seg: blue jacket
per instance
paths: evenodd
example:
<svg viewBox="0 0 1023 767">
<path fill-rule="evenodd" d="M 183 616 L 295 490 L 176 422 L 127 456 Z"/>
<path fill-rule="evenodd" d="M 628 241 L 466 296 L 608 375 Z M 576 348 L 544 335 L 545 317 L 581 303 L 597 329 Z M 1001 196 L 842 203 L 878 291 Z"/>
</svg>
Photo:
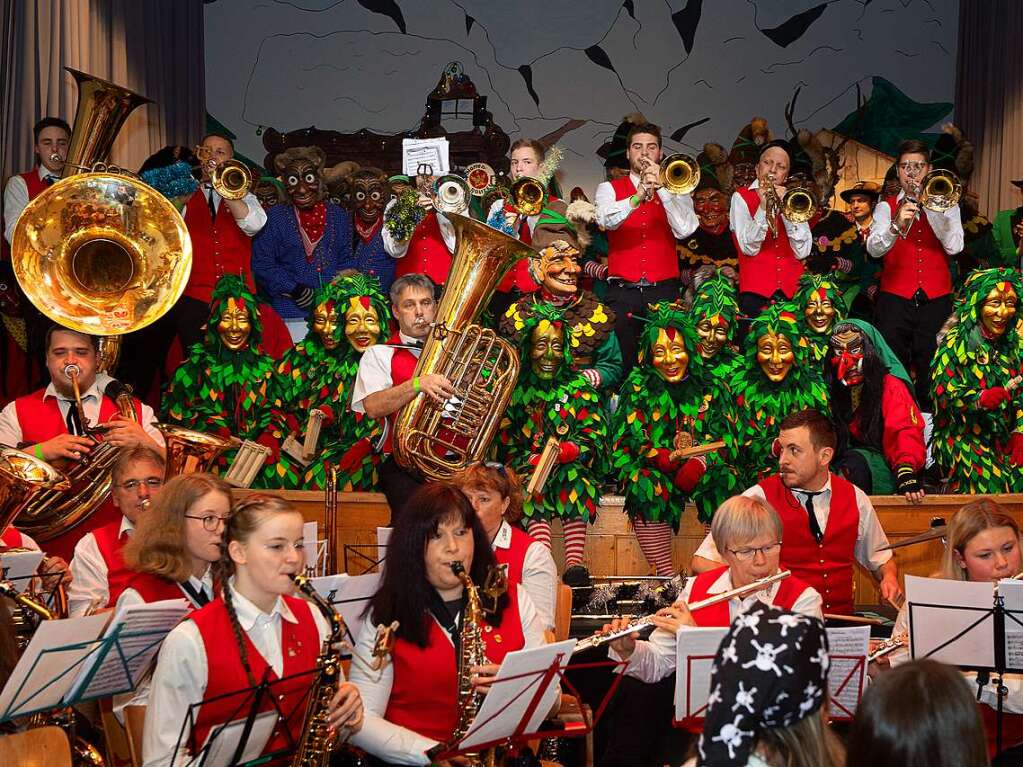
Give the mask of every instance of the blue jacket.
<svg viewBox="0 0 1023 767">
<path fill-rule="evenodd" d="M 385 251 L 381 233 L 379 231 L 367 242 L 363 242 L 361 238 L 355 236 L 355 268 L 366 275 L 375 276 L 380 282 L 382 292 L 386 297 L 395 276 L 397 262 Z"/>
<path fill-rule="evenodd" d="M 349 215 L 339 206 L 328 202 L 325 231 L 312 255 L 311 263 L 307 260 L 295 211 L 291 204 L 280 204 L 270 208 L 266 224 L 253 239 L 251 264 L 254 277 L 259 285 L 269 296 L 272 307 L 285 319 L 300 319 L 307 316 L 308 310 L 299 308 L 288 295 L 304 286 L 314 290 L 328 282 L 342 269 L 356 268 L 352 250 L 352 224 Z"/>
</svg>

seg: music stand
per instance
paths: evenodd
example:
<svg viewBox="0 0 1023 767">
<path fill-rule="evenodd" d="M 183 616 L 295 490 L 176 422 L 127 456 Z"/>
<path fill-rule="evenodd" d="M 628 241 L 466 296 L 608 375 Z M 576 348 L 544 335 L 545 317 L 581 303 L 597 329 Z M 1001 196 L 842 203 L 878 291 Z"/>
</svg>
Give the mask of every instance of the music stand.
<svg viewBox="0 0 1023 767">
<path fill-rule="evenodd" d="M 582 723 L 571 723 L 559 728 L 541 728 L 547 712 L 542 706 L 545 697 L 556 696 L 556 687 L 563 682 L 571 694 L 578 697 L 578 692 L 564 673 L 569 670 L 619 667 L 623 671 L 626 663 L 611 660 L 573 664 L 569 663 L 576 640 L 570 639 L 539 647 L 509 653 L 502 663 L 497 676 L 475 719 L 464 737 L 435 747 L 426 754 L 434 762 L 502 747 L 509 750 L 535 739 L 582 736 L 590 733 L 601 718 L 621 679 L 621 671 L 617 674 L 595 713 Z"/>
<path fill-rule="evenodd" d="M 380 545 L 376 544 L 355 544 L 345 543 L 343 547 L 344 570 L 349 573 L 352 568 L 352 561 L 357 562 L 364 568 L 358 574 L 366 574 L 376 571 L 380 571 L 386 556 L 379 556 Z M 370 550 L 372 554 L 363 553 Z M 351 553 L 352 560 L 348 559 Z"/>
<path fill-rule="evenodd" d="M 1015 634 L 1023 630 L 1023 609 L 1007 609 L 1002 591 L 1005 581 L 998 584 L 991 594 L 991 584 L 920 578 L 908 575 L 906 580 L 909 623 L 909 640 L 912 658 L 932 658 L 965 671 L 977 672 L 977 701 L 994 674 L 996 705 L 996 755 L 1002 752 L 1004 705 L 1005 690 L 1002 681 L 1006 673 L 1023 673 L 1023 664 L 1007 662 L 1007 622 L 1014 624 Z M 922 589 L 925 601 L 911 601 L 911 594 Z M 940 592 L 947 592 L 949 597 L 943 597 Z M 929 611 L 939 616 L 933 619 Z M 991 606 L 982 605 L 987 600 Z"/>
<path fill-rule="evenodd" d="M 288 676 L 270 680 L 271 670 L 268 666 L 258 684 L 234 691 L 211 696 L 189 706 L 183 719 L 170 763 L 193 767 L 242 767 L 262 764 L 294 750 L 298 745 L 288 725 L 296 716 L 304 718 L 313 681 L 318 671 L 315 667 Z M 225 721 L 211 728 L 203 744 L 196 744 L 195 731 L 199 710 L 206 705 L 213 705 L 226 712 Z M 301 678 L 310 680 L 304 686 L 305 692 L 286 704 L 281 703 L 279 692 Z M 285 724 L 280 728 L 284 738 L 282 746 L 265 755 L 261 754 L 277 731 L 278 722 Z M 228 737 L 238 740 L 233 744 L 228 741 Z"/>
</svg>

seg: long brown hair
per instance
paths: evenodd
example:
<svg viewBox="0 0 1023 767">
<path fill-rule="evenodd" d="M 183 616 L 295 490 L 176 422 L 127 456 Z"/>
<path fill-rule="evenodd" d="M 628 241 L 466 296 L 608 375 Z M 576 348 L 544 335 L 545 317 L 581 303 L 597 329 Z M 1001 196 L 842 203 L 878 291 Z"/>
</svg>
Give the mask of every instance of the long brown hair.
<svg viewBox="0 0 1023 767">
<path fill-rule="evenodd" d="M 804 717 L 791 726 L 766 730 L 761 735 L 756 749 L 770 765 L 780 767 L 843 767 L 845 763 L 845 751 L 840 740 L 826 722 L 826 706 L 822 706 L 816 714 Z"/>
<path fill-rule="evenodd" d="M 963 581 L 969 580 L 967 571 L 955 560 L 954 551 L 962 557 L 968 543 L 977 535 L 985 530 L 1000 527 L 1009 527 L 1014 531 L 1018 544 L 1020 540 L 1020 527 L 1016 520 L 996 501 L 985 497 L 965 505 L 954 515 L 947 529 L 947 544 L 942 559 L 940 577 Z"/>
<path fill-rule="evenodd" d="M 216 568 L 218 579 L 222 586 L 222 595 L 229 617 L 240 658 L 250 685 L 255 686 L 257 682 L 250 666 L 244 640 L 228 582 L 229 577 L 235 574 L 236 566 L 229 553 L 228 547 L 233 540 L 244 544 L 269 516 L 281 513 L 299 513 L 292 505 L 280 497 L 264 493 L 255 493 L 249 495 L 233 506 L 231 515 L 226 524 L 221 548 L 222 554 Z"/>
<path fill-rule="evenodd" d="M 129 569 L 159 576 L 178 582 L 187 581 L 192 571 L 192 562 L 185 546 L 184 519 L 190 508 L 209 493 L 218 492 L 231 501 L 231 487 L 220 478 L 210 474 L 198 473 L 173 477 L 154 499 L 151 508 L 141 515 L 137 528 L 124 548 L 123 555 L 125 563 Z"/>
</svg>

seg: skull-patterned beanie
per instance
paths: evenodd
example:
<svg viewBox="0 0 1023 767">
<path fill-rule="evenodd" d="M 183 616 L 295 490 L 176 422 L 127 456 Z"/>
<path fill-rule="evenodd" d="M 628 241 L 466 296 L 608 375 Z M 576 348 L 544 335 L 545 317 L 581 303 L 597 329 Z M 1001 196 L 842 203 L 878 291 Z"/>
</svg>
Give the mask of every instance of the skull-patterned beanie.
<svg viewBox="0 0 1023 767">
<path fill-rule="evenodd" d="M 738 616 L 732 624 L 716 654 L 711 677 L 711 688 L 703 731 L 699 743 L 699 764 L 714 767 L 721 765 L 745 765 L 762 732 L 772 729 L 789 727 L 817 711 L 825 699 L 829 658 L 824 624 L 818 619 L 757 603 L 751 610 Z"/>
</svg>

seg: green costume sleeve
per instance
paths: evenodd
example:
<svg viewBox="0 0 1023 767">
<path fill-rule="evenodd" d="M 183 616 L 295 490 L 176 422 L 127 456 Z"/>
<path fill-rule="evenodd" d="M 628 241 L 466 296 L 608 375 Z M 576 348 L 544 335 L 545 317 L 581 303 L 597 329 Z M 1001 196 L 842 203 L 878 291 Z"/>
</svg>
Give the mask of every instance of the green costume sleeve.
<svg viewBox="0 0 1023 767">
<path fill-rule="evenodd" d="M 596 351 L 593 366 L 601 376 L 601 389 L 614 391 L 618 388 L 623 372 L 623 359 L 620 347 L 616 335 L 612 332 Z"/>
<path fill-rule="evenodd" d="M 1011 218 L 1015 210 L 1004 210 L 999 212 L 993 222 L 992 235 L 1001 257 L 1001 263 L 1010 267 L 1015 266 L 1017 261 L 1017 248 L 1012 235 Z"/>
</svg>

